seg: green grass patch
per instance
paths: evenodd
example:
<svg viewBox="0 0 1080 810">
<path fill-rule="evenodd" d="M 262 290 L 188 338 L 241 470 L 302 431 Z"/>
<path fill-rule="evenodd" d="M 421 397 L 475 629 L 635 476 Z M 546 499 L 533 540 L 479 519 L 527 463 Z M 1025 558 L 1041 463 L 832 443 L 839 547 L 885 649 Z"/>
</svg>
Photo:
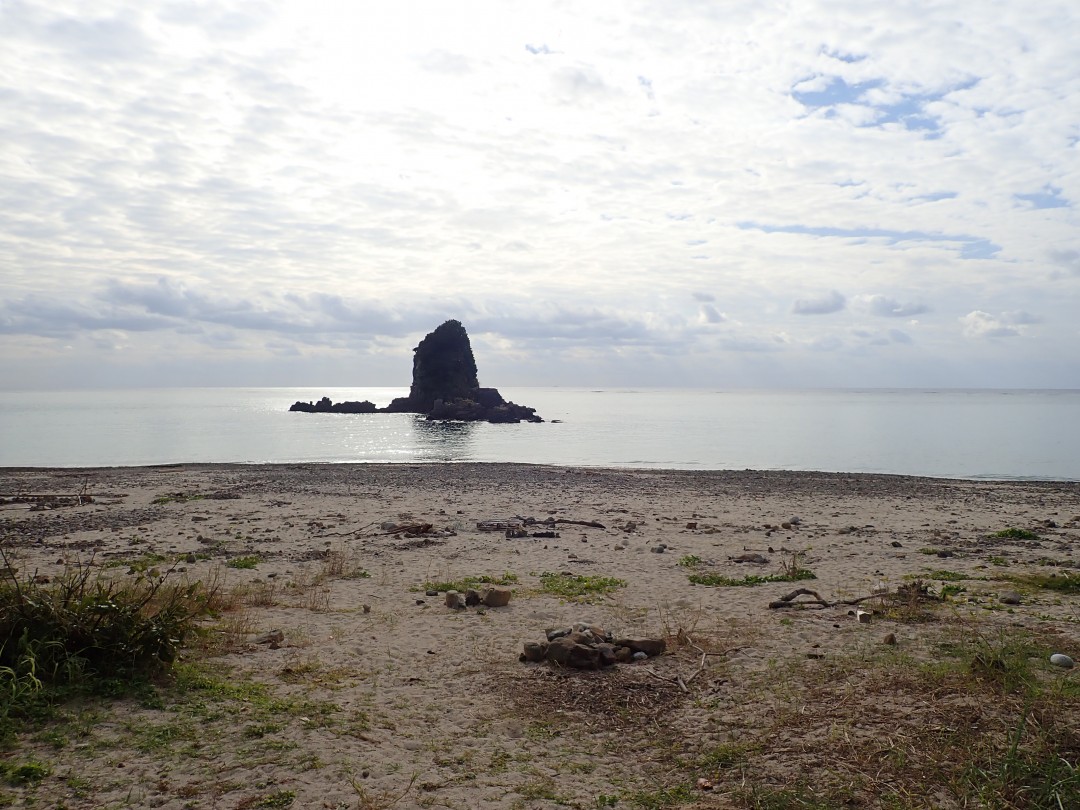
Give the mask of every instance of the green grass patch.
<svg viewBox="0 0 1080 810">
<path fill-rule="evenodd" d="M 1015 528 L 1008 528 L 993 533 L 989 536 L 993 538 L 1010 539 L 1029 541 L 1037 541 L 1041 539 L 1039 535 L 1030 530 Z"/>
<path fill-rule="evenodd" d="M 414 590 L 433 590 L 443 592 L 452 590 L 463 592 L 484 585 L 497 585 L 506 586 L 518 584 L 518 575 L 506 571 L 502 576 L 485 575 L 467 576 L 458 580 L 436 581 L 426 581 L 422 587 Z"/>
<path fill-rule="evenodd" d="M 0 760 L 0 777 L 4 782 L 13 787 L 21 787 L 39 783 L 51 773 L 50 769 L 44 764 L 34 761 L 17 763 Z"/>
<path fill-rule="evenodd" d="M 799 569 L 792 571 L 770 575 L 748 575 L 737 579 L 714 573 L 694 573 L 689 575 L 689 581 L 694 584 L 713 587 L 722 586 L 755 586 L 769 583 L 782 582 L 793 582 L 816 579 L 816 575 L 808 569 Z"/>
<path fill-rule="evenodd" d="M 226 563 L 227 567 L 238 569 L 254 569 L 262 560 L 256 555 L 245 555 L 231 558 Z"/>
<path fill-rule="evenodd" d="M 703 561 L 701 557 L 696 555 L 685 555 L 678 560 L 677 565 L 682 567 L 691 568 L 695 568 L 701 565 Z"/>
<path fill-rule="evenodd" d="M 1017 574 L 1003 576 L 998 579 L 1014 583 L 1019 586 L 1071 594 L 1080 593 L 1080 576 L 1073 576 L 1066 574 L 1058 575 L 1036 574 Z"/>
<path fill-rule="evenodd" d="M 965 581 L 975 579 L 975 577 L 960 573 L 941 569 L 931 571 L 927 574 L 928 578 L 944 582 L 954 582 Z"/>
<path fill-rule="evenodd" d="M 541 586 L 541 591 L 571 601 L 586 601 L 607 595 L 627 585 L 625 580 L 597 575 L 591 576 L 560 573 L 545 572 L 540 574 Z"/>
</svg>

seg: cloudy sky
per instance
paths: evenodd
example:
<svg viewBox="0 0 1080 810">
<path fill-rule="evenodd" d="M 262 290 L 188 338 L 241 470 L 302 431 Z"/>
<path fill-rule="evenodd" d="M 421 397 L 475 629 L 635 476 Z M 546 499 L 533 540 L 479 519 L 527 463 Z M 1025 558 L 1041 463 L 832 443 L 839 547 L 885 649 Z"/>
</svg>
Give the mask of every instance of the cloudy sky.
<svg viewBox="0 0 1080 810">
<path fill-rule="evenodd" d="M 483 383 L 493 385 L 676 385 L 721 388 L 835 386 L 1080 387 L 1080 16 L 1074 0 L 914 2 L 703 0 L 589 2 L 285 0 L 0 0 L 0 389 L 161 385 L 408 385 L 412 346 L 445 318 L 461 319 L 472 336 Z"/>
</svg>

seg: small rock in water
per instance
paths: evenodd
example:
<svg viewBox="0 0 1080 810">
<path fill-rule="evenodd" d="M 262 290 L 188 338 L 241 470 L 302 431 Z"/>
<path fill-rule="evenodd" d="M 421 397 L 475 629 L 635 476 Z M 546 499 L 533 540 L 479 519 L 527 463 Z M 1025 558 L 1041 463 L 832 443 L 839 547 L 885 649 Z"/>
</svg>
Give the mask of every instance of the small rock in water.
<svg viewBox="0 0 1080 810">
<path fill-rule="evenodd" d="M 1067 669 L 1073 668 L 1074 662 L 1072 658 L 1064 654 L 1057 653 L 1050 656 L 1050 664 Z"/>
</svg>

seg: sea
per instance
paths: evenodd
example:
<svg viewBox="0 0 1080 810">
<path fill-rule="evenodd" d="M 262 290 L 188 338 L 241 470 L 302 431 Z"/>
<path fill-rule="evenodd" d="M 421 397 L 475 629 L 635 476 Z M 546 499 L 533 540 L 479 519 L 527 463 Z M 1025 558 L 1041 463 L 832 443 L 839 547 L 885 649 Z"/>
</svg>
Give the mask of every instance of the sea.
<svg viewBox="0 0 1080 810">
<path fill-rule="evenodd" d="M 0 391 L 0 467 L 79 467 L 159 465 L 181 463 L 339 463 L 512 462 L 564 466 L 697 470 L 792 470 L 877 473 L 971 479 L 1028 479 L 1080 481 L 1080 390 L 997 390 L 909 389 L 761 391 L 630 388 L 501 388 L 504 397 L 535 408 L 546 421 L 540 424 L 437 423 L 409 414 L 356 415 L 289 413 L 288 408 L 296 400 L 370 400 L 381 406 L 408 392 L 402 388 L 187 388 L 93 391 Z"/>
</svg>

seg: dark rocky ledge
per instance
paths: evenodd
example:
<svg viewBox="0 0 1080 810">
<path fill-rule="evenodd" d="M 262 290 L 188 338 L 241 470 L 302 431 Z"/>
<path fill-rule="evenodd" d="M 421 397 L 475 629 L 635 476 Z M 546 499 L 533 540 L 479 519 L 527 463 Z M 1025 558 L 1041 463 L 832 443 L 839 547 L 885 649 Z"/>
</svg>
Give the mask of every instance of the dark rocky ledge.
<svg viewBox="0 0 1080 810">
<path fill-rule="evenodd" d="M 476 365 L 468 335 L 460 322 L 449 320 L 427 335 L 414 350 L 412 383 L 408 396 L 397 398 L 384 408 L 379 408 L 369 401 L 334 403 L 325 396 L 317 402 L 295 402 L 289 411 L 313 413 L 422 413 L 430 420 L 485 421 L 496 423 L 543 422 L 533 408 L 506 401 L 495 388 L 480 388 Z"/>
</svg>

